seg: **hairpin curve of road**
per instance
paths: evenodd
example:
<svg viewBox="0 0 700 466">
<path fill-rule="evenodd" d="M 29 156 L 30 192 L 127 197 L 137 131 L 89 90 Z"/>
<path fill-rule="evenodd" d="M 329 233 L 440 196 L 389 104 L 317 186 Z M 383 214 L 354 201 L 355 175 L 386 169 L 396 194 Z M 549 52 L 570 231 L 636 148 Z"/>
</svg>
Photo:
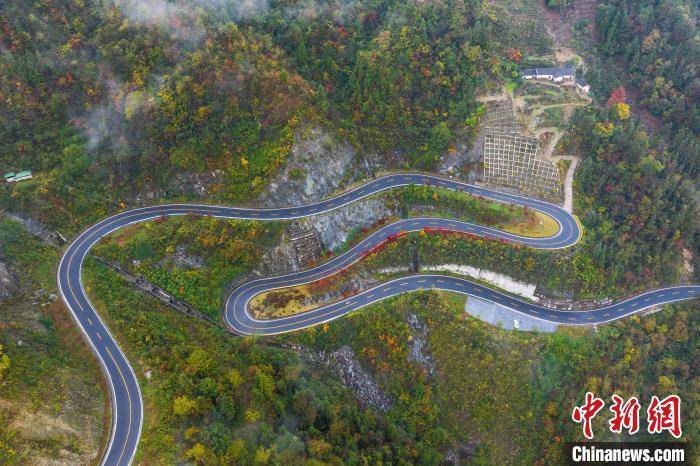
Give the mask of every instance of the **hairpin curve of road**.
<svg viewBox="0 0 700 466">
<path fill-rule="evenodd" d="M 544 238 L 524 237 L 481 225 L 449 219 L 421 217 L 410 218 L 386 225 L 369 235 L 348 251 L 316 267 L 282 276 L 257 279 L 241 285 L 228 296 L 224 308 L 224 319 L 233 330 L 242 335 L 271 335 L 298 330 L 330 321 L 355 310 L 398 294 L 424 289 L 447 290 L 489 300 L 531 317 L 551 322 L 573 325 L 588 325 L 616 320 L 655 305 L 694 298 L 700 290 L 698 285 L 677 286 L 650 291 L 595 310 L 569 311 L 546 308 L 488 288 L 463 278 L 436 274 L 417 274 L 399 278 L 376 286 L 351 297 L 296 315 L 269 320 L 258 320 L 249 314 L 247 305 L 254 296 L 265 291 L 308 283 L 335 274 L 361 259 L 369 251 L 396 235 L 406 232 L 430 229 L 464 233 L 540 249 L 559 249 L 573 246 L 581 239 L 582 229 L 575 217 L 556 205 L 543 201 L 431 175 L 408 173 L 397 173 L 376 178 L 336 196 L 303 206 L 255 209 L 199 204 L 169 204 L 133 209 L 113 215 L 87 228 L 65 250 L 57 270 L 57 280 L 60 293 L 74 320 L 98 359 L 107 379 L 112 401 L 112 420 L 109 439 L 100 464 L 120 466 L 130 464 L 135 457 L 142 428 L 143 416 L 143 400 L 136 375 L 123 352 L 88 298 L 81 279 L 82 265 L 92 246 L 105 236 L 128 225 L 165 216 L 192 214 L 232 219 L 267 220 L 287 220 L 327 212 L 389 189 L 407 185 L 426 185 L 461 191 L 495 201 L 523 206 L 550 216 L 558 222 L 559 230 L 555 235 Z"/>
</svg>

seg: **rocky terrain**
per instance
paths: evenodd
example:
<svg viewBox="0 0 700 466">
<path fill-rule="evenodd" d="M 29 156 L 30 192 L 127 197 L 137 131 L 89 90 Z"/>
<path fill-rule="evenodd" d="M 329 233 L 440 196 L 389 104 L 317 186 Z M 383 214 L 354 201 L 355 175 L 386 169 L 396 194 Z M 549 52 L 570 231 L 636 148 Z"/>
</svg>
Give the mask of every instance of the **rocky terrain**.
<svg viewBox="0 0 700 466">
<path fill-rule="evenodd" d="M 407 360 L 417 362 L 423 368 L 430 377 L 436 375 L 437 369 L 435 362 L 429 351 L 429 345 L 427 341 L 428 327 L 417 315 L 413 314 L 408 316 L 408 325 L 411 330 L 410 351 Z"/>
<path fill-rule="evenodd" d="M 454 150 L 445 152 L 441 157 L 436 171 L 443 176 L 453 176 L 464 180 L 470 182 L 476 181 L 481 167 L 481 160 L 483 157 L 483 134 L 480 134 L 472 144 L 460 143 L 456 144 Z"/>
<path fill-rule="evenodd" d="M 364 408 L 371 407 L 380 411 L 385 412 L 392 408 L 392 401 L 388 395 L 384 393 L 371 376 L 360 365 L 353 350 L 348 346 L 344 346 L 330 353 L 322 352 L 306 354 L 313 364 L 320 364 L 329 368 L 337 374 L 345 386 L 352 390 L 361 406 Z"/>
<path fill-rule="evenodd" d="M 360 155 L 349 143 L 338 140 L 322 128 L 308 128 L 296 134 L 294 144 L 285 166 L 269 185 L 260 197 L 260 203 L 266 207 L 293 205 L 300 205 L 319 200 L 341 190 L 354 182 L 372 176 L 381 161 L 374 155 Z M 330 212 L 305 218 L 298 221 L 303 228 L 312 228 L 318 231 L 323 246 L 328 250 L 334 250 L 343 244 L 352 230 L 371 226 L 379 220 L 396 214 L 395 209 L 388 205 L 384 197 L 376 197 L 357 202 Z M 266 255 L 271 261 L 263 261 L 264 266 L 263 274 L 282 273 L 298 269 L 298 264 L 291 246 L 283 244 Z"/>
<path fill-rule="evenodd" d="M 33 236 L 38 238 L 44 242 L 53 246 L 58 246 L 64 242 L 64 239 L 56 232 L 52 231 L 43 224 L 38 221 L 23 214 L 11 212 L 2 212 L 2 215 L 21 224 L 28 233 Z"/>
<path fill-rule="evenodd" d="M 0 382 L 0 436 L 11 435 L 18 464 L 59 465 L 92 464 L 98 456 L 105 433 L 106 388 L 99 385 L 104 383 L 97 364 L 55 292 L 38 287 L 14 262 L 0 262 L 0 343 L 10 358 L 9 376 Z M 26 236 L 23 240 L 28 249 L 36 251 L 42 244 Z M 26 229 L 34 234 L 42 232 L 32 228 L 32 222 L 22 222 Z M 78 356 L 72 360 L 65 357 L 69 352 Z"/>
<path fill-rule="evenodd" d="M 18 291 L 18 284 L 17 279 L 13 273 L 8 269 L 7 265 L 0 261 L 0 302 Z"/>
<path fill-rule="evenodd" d="M 300 269 L 292 241 L 284 241 L 275 247 L 266 251 L 258 267 L 259 275 L 268 276 L 278 275 L 295 271 Z"/>
<path fill-rule="evenodd" d="M 266 207 L 299 205 L 318 200 L 336 190 L 353 177 L 349 169 L 356 163 L 357 153 L 347 142 L 340 142 L 324 130 L 320 128 L 311 128 L 296 135 L 294 144 L 285 166 L 271 182 L 259 198 Z M 354 171 L 355 176 L 359 176 L 362 172 Z"/>
<path fill-rule="evenodd" d="M 188 253 L 186 245 L 178 245 L 173 253 L 166 256 L 161 265 L 169 263 L 180 269 L 198 269 L 205 266 L 205 260 L 201 257 Z"/>
<path fill-rule="evenodd" d="M 398 215 L 398 210 L 392 206 L 382 197 L 365 199 L 324 214 L 308 217 L 299 222 L 317 230 L 325 248 L 332 251 L 339 247 L 345 242 L 350 231 L 360 228 L 368 228 L 385 218 Z"/>
<path fill-rule="evenodd" d="M 169 178 L 166 186 L 156 186 L 153 182 L 148 182 L 142 185 L 138 190 L 133 193 L 125 193 L 123 197 L 125 203 L 134 206 L 150 205 L 159 200 L 167 197 L 188 196 L 197 196 L 205 198 L 211 193 L 213 187 L 220 185 L 223 181 L 224 177 L 224 173 L 220 170 L 199 173 L 185 172 L 180 172 Z"/>
<path fill-rule="evenodd" d="M 379 280 L 373 278 L 367 274 L 360 273 L 350 278 L 337 288 L 320 295 L 313 295 L 306 298 L 300 303 L 302 307 L 312 306 L 317 307 L 339 300 L 344 296 L 353 295 L 379 284 Z"/>
</svg>

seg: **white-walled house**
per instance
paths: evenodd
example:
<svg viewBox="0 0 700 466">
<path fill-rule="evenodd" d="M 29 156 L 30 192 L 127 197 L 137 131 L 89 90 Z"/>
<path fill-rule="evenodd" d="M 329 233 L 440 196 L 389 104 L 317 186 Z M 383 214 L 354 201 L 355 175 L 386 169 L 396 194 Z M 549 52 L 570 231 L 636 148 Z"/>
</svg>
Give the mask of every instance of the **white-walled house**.
<svg viewBox="0 0 700 466">
<path fill-rule="evenodd" d="M 587 95 L 590 91 L 590 86 L 585 80 L 581 78 L 576 81 L 576 85 L 578 90 L 582 93 Z"/>
<path fill-rule="evenodd" d="M 537 79 L 553 81 L 558 83 L 562 83 L 565 81 L 573 81 L 575 74 L 575 67 L 571 66 L 567 66 L 565 67 L 553 67 L 541 68 L 527 69 L 522 72 L 522 78 L 526 80 L 531 79 Z"/>
</svg>

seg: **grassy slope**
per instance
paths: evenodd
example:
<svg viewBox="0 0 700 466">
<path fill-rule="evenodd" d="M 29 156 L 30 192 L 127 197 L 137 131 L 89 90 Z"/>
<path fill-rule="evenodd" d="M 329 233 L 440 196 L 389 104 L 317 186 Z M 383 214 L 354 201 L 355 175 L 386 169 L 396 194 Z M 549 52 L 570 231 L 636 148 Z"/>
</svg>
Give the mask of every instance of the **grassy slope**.
<svg viewBox="0 0 700 466">
<path fill-rule="evenodd" d="M 19 224 L 8 220 L 0 220 L 0 253 L 20 279 L 22 291 L 0 304 L 0 342 L 10 359 L 10 367 L 0 380 L 0 462 L 7 464 L 24 464 L 28 461 L 42 461 L 55 460 L 62 464 L 88 464 L 98 455 L 108 428 L 108 402 L 102 374 L 90 351 L 60 301 L 52 302 L 47 295 L 35 298 L 34 291 L 43 288 L 47 293 L 56 293 L 54 268 L 59 256 L 58 251 L 27 235 Z"/>
</svg>

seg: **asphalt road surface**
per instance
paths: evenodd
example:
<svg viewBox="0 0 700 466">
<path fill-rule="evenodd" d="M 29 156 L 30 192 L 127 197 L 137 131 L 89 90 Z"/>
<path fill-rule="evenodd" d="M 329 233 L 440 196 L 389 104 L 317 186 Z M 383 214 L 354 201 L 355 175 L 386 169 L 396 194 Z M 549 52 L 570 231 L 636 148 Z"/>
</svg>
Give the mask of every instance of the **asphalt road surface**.
<svg viewBox="0 0 700 466">
<path fill-rule="evenodd" d="M 412 275 L 381 284 L 352 297 L 297 315 L 271 320 L 258 320 L 248 314 L 247 304 L 253 296 L 268 290 L 311 282 L 343 270 L 391 238 L 409 231 L 430 230 L 449 230 L 542 249 L 557 249 L 571 246 L 580 240 L 582 232 L 576 218 L 558 206 L 542 201 L 424 174 L 394 174 L 375 179 L 337 196 L 304 206 L 264 209 L 255 209 L 193 204 L 170 204 L 134 209 L 114 215 L 95 224 L 78 236 L 65 251 L 57 271 L 58 286 L 63 299 L 83 334 L 96 354 L 106 376 L 112 399 L 112 422 L 109 441 L 101 463 L 107 465 L 123 465 L 132 463 L 136 452 L 143 422 L 143 401 L 135 373 L 115 340 L 88 299 L 81 280 L 82 264 L 91 247 L 103 237 L 127 225 L 166 216 L 191 214 L 236 219 L 267 220 L 286 220 L 326 212 L 388 189 L 409 184 L 428 185 L 458 190 L 486 198 L 519 205 L 548 214 L 559 223 L 559 231 L 549 238 L 526 238 L 484 226 L 455 220 L 432 218 L 411 218 L 387 225 L 376 231 L 348 251 L 317 267 L 282 276 L 251 281 L 234 290 L 225 303 L 224 318 L 233 330 L 243 335 L 269 335 L 297 330 L 329 321 L 370 304 L 401 293 L 424 289 L 437 289 L 457 292 L 492 301 L 533 317 L 562 324 L 581 325 L 608 322 L 640 311 L 651 306 L 695 297 L 700 291 L 700 286 L 680 286 L 651 291 L 600 309 L 585 311 L 568 311 L 546 308 L 488 288 L 465 279 L 444 275 Z"/>
</svg>

